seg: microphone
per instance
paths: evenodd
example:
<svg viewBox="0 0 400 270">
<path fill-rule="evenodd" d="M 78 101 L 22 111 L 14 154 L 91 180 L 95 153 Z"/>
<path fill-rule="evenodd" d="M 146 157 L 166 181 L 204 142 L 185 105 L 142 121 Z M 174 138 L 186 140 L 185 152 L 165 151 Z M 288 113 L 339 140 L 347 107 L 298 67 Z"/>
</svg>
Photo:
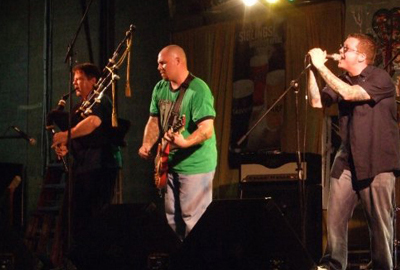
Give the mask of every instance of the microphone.
<svg viewBox="0 0 400 270">
<path fill-rule="evenodd" d="M 327 59 L 331 59 L 335 61 L 339 61 L 341 58 L 341 56 L 340 55 L 335 53 L 336 54 L 327 54 L 326 57 Z"/>
<path fill-rule="evenodd" d="M 36 145 L 36 139 L 35 139 L 19 129 L 19 128 L 15 126 L 11 126 L 21 137 L 22 138 L 29 142 L 29 144 L 33 146 Z"/>
</svg>

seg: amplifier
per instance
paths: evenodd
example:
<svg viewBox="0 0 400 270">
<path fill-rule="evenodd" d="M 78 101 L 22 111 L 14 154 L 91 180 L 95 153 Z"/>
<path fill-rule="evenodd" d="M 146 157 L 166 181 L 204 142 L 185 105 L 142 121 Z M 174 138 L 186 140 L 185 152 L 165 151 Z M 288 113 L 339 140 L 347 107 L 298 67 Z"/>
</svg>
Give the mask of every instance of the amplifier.
<svg viewBox="0 0 400 270">
<path fill-rule="evenodd" d="M 239 168 L 240 183 L 264 182 L 273 181 L 293 181 L 299 179 L 297 168 L 297 155 L 293 153 L 278 152 L 280 153 L 254 153 L 243 155 L 241 158 Z M 303 179 L 307 180 L 307 182 L 320 185 L 321 183 L 321 155 L 313 153 L 305 153 L 301 154 L 302 164 Z"/>
<path fill-rule="evenodd" d="M 240 169 L 240 182 L 254 182 L 277 181 L 291 181 L 299 179 L 299 175 L 297 169 L 297 163 L 293 162 L 290 162 L 276 168 L 269 168 L 263 165 L 259 164 L 241 164 Z M 304 176 L 304 179 L 307 179 L 307 163 L 302 161 L 302 168 Z"/>
<path fill-rule="evenodd" d="M 241 159 L 240 168 L 239 197 L 242 199 L 272 198 L 279 207 L 282 213 L 296 233 L 299 238 L 303 240 L 303 244 L 311 254 L 312 257 L 316 262 L 322 254 L 322 198 L 321 175 L 321 156 L 313 153 L 306 153 L 301 155 L 302 159 L 302 168 L 305 181 L 299 182 L 297 167 L 297 158 L 295 153 L 283 153 L 265 154 L 257 153 Z M 300 206 L 303 201 L 303 208 Z M 302 191 L 299 187 L 303 187 Z"/>
</svg>

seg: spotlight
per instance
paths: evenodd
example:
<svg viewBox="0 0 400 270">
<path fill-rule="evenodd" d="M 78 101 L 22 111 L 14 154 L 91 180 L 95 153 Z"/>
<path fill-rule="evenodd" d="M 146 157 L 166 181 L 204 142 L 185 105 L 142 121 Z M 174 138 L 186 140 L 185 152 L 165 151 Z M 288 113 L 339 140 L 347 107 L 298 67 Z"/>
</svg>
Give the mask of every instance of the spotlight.
<svg viewBox="0 0 400 270">
<path fill-rule="evenodd" d="M 280 0 L 266 0 L 267 3 L 273 4 L 278 2 Z"/>
<path fill-rule="evenodd" d="M 256 0 L 243 0 L 243 3 L 247 6 L 252 6 L 258 1 Z"/>
</svg>

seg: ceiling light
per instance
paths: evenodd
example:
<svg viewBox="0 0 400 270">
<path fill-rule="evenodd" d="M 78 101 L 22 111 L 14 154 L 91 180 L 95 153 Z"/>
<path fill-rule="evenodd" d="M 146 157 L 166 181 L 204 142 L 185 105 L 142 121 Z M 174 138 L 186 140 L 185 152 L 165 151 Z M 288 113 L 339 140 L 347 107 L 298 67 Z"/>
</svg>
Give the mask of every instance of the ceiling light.
<svg viewBox="0 0 400 270">
<path fill-rule="evenodd" d="M 243 3 L 247 6 L 252 6 L 258 1 L 256 0 L 243 0 Z"/>
</svg>

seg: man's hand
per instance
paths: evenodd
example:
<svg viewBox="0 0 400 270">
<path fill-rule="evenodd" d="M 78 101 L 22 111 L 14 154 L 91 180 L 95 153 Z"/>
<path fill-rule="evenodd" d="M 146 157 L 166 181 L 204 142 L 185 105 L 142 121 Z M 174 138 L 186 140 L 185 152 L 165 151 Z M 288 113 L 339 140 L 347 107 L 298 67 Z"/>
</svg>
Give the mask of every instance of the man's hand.
<svg viewBox="0 0 400 270">
<path fill-rule="evenodd" d="M 322 68 L 327 60 L 326 55 L 326 51 L 323 51 L 319 48 L 313 48 L 307 53 L 310 55 L 311 59 L 313 65 L 318 69 Z"/>
<path fill-rule="evenodd" d="M 67 145 L 66 147 L 68 137 L 68 133 L 66 132 L 58 132 L 53 135 L 53 143 L 51 147 L 52 148 L 54 149 L 59 159 L 67 154 L 68 152 Z"/>
<path fill-rule="evenodd" d="M 181 148 L 186 148 L 190 146 L 189 143 L 183 136 L 180 132 L 172 132 L 172 130 L 170 130 L 164 134 L 164 139 L 170 142 L 170 149 Z"/>
<path fill-rule="evenodd" d="M 60 144 L 62 145 L 58 145 L 54 147 L 54 149 L 59 159 L 60 159 L 65 156 L 68 152 L 67 146 L 64 144 Z"/>
<path fill-rule="evenodd" d="M 208 119 L 198 123 L 197 128 L 194 132 L 185 138 L 184 138 L 182 134 L 178 132 L 173 133 L 171 129 L 164 135 L 164 139 L 165 139 L 171 143 L 171 149 L 178 148 L 188 148 L 202 143 L 208 139 L 213 135 L 213 125 L 214 119 Z"/>
<path fill-rule="evenodd" d="M 66 145 L 67 143 L 68 135 L 67 131 L 63 131 L 65 132 L 58 132 L 54 134 L 53 138 L 53 142 L 51 147 L 54 148 L 58 146 L 58 145 L 62 145 L 62 144 Z"/>
<path fill-rule="evenodd" d="M 152 147 L 147 144 L 143 144 L 140 148 L 138 152 L 138 153 L 141 158 L 146 159 L 146 160 L 151 158 L 152 156 L 150 151 Z"/>
</svg>

